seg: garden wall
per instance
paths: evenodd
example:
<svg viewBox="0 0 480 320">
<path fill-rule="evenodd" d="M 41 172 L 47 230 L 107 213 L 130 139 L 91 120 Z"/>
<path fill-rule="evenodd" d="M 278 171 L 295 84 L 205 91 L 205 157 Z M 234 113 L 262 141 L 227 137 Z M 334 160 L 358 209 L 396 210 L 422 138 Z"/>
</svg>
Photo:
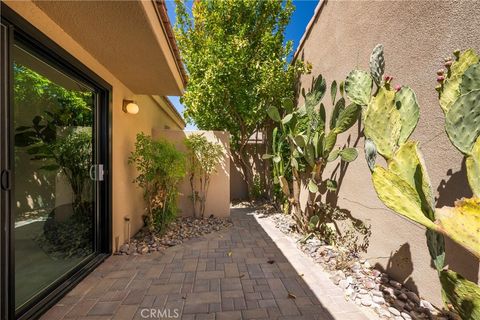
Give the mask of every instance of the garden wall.
<svg viewBox="0 0 480 320">
<path fill-rule="evenodd" d="M 198 133 L 203 134 L 208 140 L 222 145 L 224 153 L 221 163 L 216 173 L 212 175 L 206 203 L 205 216 L 213 215 L 219 217 L 225 217 L 230 215 L 230 149 L 229 145 L 230 137 L 229 133 L 218 131 L 192 131 L 166 130 L 159 128 L 154 128 L 152 131 L 152 137 L 155 139 L 163 138 L 174 144 L 179 151 L 186 152 L 187 150 L 184 141 L 187 136 Z M 193 216 L 193 211 L 192 202 L 190 197 L 192 193 L 191 190 L 189 176 L 187 175 L 181 183 L 179 189 L 180 193 L 178 201 L 179 208 L 182 216 Z"/>
<path fill-rule="evenodd" d="M 372 49 L 378 43 L 385 44 L 386 74 L 394 76 L 393 84 L 406 84 L 416 91 L 421 111 L 419 125 L 411 138 L 420 142 L 434 190 L 437 207 L 452 206 L 456 199 L 471 195 L 466 178 L 464 160 L 462 156 L 449 141 L 444 130 L 444 117 L 437 100 L 436 83 L 436 70 L 442 67 L 444 57 L 449 56 L 453 50 L 472 47 L 480 53 L 480 38 L 477 33 L 480 22 L 480 1 L 321 1 L 295 56 L 313 63 L 312 75 L 303 75 L 300 80 L 301 87 L 310 87 L 313 75 L 323 74 L 329 83 L 333 80 L 344 80 L 350 70 L 356 67 L 368 70 L 368 60 Z M 338 195 L 328 197 L 330 202 L 350 211 L 353 216 L 371 225 L 372 234 L 367 256 L 372 264 L 386 270 L 395 278 L 437 305 L 441 305 L 440 288 L 436 271 L 432 268 L 425 240 L 424 228 L 393 213 L 378 200 L 371 182 L 371 175 L 364 159 L 363 146 L 363 137 L 359 137 L 359 128 L 357 124 L 348 132 L 338 137 L 337 146 L 347 145 L 358 147 L 359 158 L 348 166 L 345 176 L 335 162 L 328 167 L 323 178 L 335 177 L 339 183 Z M 450 267 L 476 283 L 479 279 L 479 261 L 464 249 L 447 240 L 447 262 Z M 324 101 L 326 106 L 331 105 L 328 93 Z M 303 104 L 303 98 L 299 98 L 299 104 Z"/>
</svg>

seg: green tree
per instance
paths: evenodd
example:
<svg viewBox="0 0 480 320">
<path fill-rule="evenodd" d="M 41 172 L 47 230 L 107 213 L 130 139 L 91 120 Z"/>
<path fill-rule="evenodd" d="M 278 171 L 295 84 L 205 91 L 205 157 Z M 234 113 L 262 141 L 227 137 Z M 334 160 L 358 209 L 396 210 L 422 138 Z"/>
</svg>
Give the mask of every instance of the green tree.
<svg viewBox="0 0 480 320">
<path fill-rule="evenodd" d="M 189 122 L 194 121 L 200 129 L 229 131 L 231 135 L 232 156 L 241 166 L 250 194 L 253 184 L 253 174 L 246 148 L 249 139 L 256 131 L 265 133 L 267 126 L 266 109 L 270 106 L 280 106 L 285 98 L 292 99 L 295 93 L 294 86 L 297 71 L 303 70 L 303 63 L 289 64 L 287 57 L 292 51 L 292 41 L 284 42 L 284 31 L 294 9 L 291 1 L 265 0 L 261 1 L 251 0 L 215 0 L 195 1 L 192 8 L 192 17 L 187 12 L 186 7 L 182 0 L 176 0 L 176 12 L 177 18 L 175 32 L 184 61 L 189 74 L 189 79 L 186 91 L 181 101 L 186 107 L 185 116 Z"/>
</svg>

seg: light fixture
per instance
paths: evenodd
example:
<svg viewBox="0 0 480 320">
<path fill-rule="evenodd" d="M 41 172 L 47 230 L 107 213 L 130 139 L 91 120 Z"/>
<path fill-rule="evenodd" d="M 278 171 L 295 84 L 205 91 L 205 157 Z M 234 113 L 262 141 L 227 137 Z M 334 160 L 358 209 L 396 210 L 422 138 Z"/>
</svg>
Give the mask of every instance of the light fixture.
<svg viewBox="0 0 480 320">
<path fill-rule="evenodd" d="M 123 100 L 123 104 L 122 109 L 125 113 L 132 114 L 137 114 L 139 111 L 139 107 L 134 101 L 130 100 Z"/>
</svg>

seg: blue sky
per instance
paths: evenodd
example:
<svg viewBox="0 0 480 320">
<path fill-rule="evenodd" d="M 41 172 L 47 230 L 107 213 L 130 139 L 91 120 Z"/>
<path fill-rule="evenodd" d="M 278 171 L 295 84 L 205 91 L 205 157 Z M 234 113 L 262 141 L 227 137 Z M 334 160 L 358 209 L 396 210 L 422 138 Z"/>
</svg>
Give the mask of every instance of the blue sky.
<svg viewBox="0 0 480 320">
<path fill-rule="evenodd" d="M 294 44 L 293 47 L 295 51 L 308 23 L 313 15 L 316 6 L 319 0 L 294 0 L 293 2 L 296 8 L 293 14 L 290 22 L 286 30 L 286 40 L 293 40 Z M 175 23 L 175 5 L 173 0 L 167 0 L 166 3 L 168 12 L 172 25 Z M 180 102 L 178 97 L 173 96 L 169 96 L 169 98 L 178 111 L 183 115 L 184 106 Z M 196 125 L 188 124 L 185 130 L 192 130 L 196 129 Z"/>
</svg>

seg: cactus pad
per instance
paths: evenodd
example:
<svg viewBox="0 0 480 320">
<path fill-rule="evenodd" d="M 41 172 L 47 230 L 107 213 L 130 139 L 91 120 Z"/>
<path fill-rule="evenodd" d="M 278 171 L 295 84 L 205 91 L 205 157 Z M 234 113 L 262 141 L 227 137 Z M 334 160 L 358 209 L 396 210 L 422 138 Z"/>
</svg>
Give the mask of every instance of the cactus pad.
<svg viewBox="0 0 480 320">
<path fill-rule="evenodd" d="M 365 135 L 374 142 L 379 153 L 389 160 L 393 155 L 397 147 L 402 125 L 401 121 L 400 114 L 395 107 L 394 98 L 395 100 L 395 91 L 380 87 L 376 96 L 372 99 L 365 112 L 364 123 L 365 121 Z"/>
<path fill-rule="evenodd" d="M 359 105 L 355 104 L 350 104 L 349 106 L 344 109 L 342 109 L 339 113 L 334 130 L 337 134 L 345 132 L 347 130 L 353 126 L 358 119 L 359 116 L 361 112 L 361 108 Z"/>
<path fill-rule="evenodd" d="M 476 284 L 462 277 L 462 276 L 451 270 L 442 270 L 439 275 L 444 295 L 446 296 L 448 300 L 459 314 L 462 319 L 470 319 L 468 320 L 480 319 L 480 287 Z"/>
<path fill-rule="evenodd" d="M 395 105 L 400 114 L 400 116 L 402 123 L 399 140 L 399 144 L 405 143 L 414 130 L 418 122 L 419 118 L 419 108 L 415 92 L 409 87 L 403 86 L 395 95 Z"/>
<path fill-rule="evenodd" d="M 371 55 L 369 64 L 371 75 L 377 86 L 381 86 L 380 85 L 384 72 L 385 68 L 384 51 L 384 47 L 382 44 L 378 44 L 373 50 Z"/>
<path fill-rule="evenodd" d="M 440 97 L 440 105 L 446 114 L 450 108 L 455 101 L 460 95 L 460 84 L 462 80 L 462 77 L 465 72 L 470 66 L 479 63 L 479 58 L 474 51 L 470 49 L 461 54 L 458 60 L 453 63 L 451 67 L 450 76 L 444 84 L 443 90 Z"/>
<path fill-rule="evenodd" d="M 361 106 L 366 106 L 369 102 L 371 97 L 372 85 L 373 80 L 369 73 L 361 70 L 354 70 L 349 73 L 346 79 L 345 84 L 345 88 L 348 98 L 354 103 Z"/>
<path fill-rule="evenodd" d="M 408 142 L 400 146 L 391 160 L 388 165 L 388 169 L 402 178 L 416 191 L 422 201 L 422 210 L 429 219 L 433 221 L 434 219 L 434 211 L 433 213 L 434 203 L 433 194 L 429 177 L 426 168 L 425 169 L 423 158 L 418 148 L 418 142 L 408 141 Z"/>
<path fill-rule="evenodd" d="M 435 228 L 435 224 L 431 220 L 426 217 L 422 211 L 422 201 L 414 188 L 411 187 L 409 183 L 396 174 L 389 170 L 387 170 L 380 166 L 376 166 L 372 175 L 372 180 L 377 194 L 380 200 L 389 208 L 397 213 L 425 226 L 429 228 Z"/>
<path fill-rule="evenodd" d="M 364 147 L 365 157 L 369 168 L 372 173 L 375 167 L 377 152 L 375 144 L 372 140 L 367 138 L 365 141 Z"/>
<path fill-rule="evenodd" d="M 314 81 L 313 85 L 311 89 L 305 96 L 305 103 L 307 110 L 314 108 L 320 101 L 323 97 L 326 91 L 326 82 L 322 75 L 319 75 Z"/>
<path fill-rule="evenodd" d="M 455 202 L 455 207 L 445 207 L 436 210 L 437 226 L 438 226 L 437 231 L 441 232 L 471 252 L 476 256 L 480 258 L 480 239 L 479 235 L 480 223 L 480 198 L 464 199 Z"/>
<path fill-rule="evenodd" d="M 480 90 L 475 90 L 463 95 L 458 98 L 447 113 L 446 116 L 446 131 L 451 141 L 460 151 L 466 155 L 470 154 L 474 143 L 480 134 Z"/>
<path fill-rule="evenodd" d="M 358 156 L 358 152 L 357 152 L 356 148 L 343 148 L 339 153 L 340 156 L 343 161 L 347 162 L 351 162 L 355 160 Z"/>
<path fill-rule="evenodd" d="M 466 158 L 467 177 L 468 177 L 469 184 L 475 196 L 480 197 L 480 135 L 475 142 L 471 155 Z"/>
<path fill-rule="evenodd" d="M 478 62 L 477 64 L 471 65 L 466 71 L 463 75 L 462 80 L 460 86 L 460 94 L 464 94 L 470 92 L 468 91 L 479 90 L 480 88 L 480 65 Z"/>
</svg>

